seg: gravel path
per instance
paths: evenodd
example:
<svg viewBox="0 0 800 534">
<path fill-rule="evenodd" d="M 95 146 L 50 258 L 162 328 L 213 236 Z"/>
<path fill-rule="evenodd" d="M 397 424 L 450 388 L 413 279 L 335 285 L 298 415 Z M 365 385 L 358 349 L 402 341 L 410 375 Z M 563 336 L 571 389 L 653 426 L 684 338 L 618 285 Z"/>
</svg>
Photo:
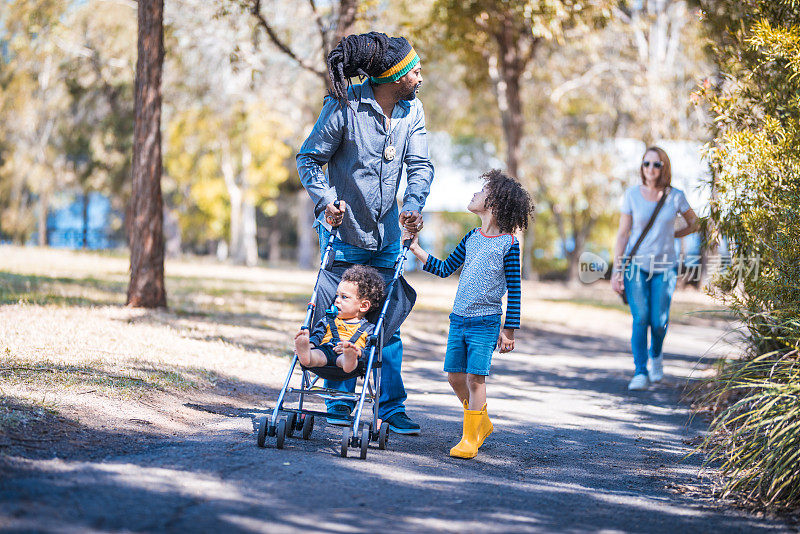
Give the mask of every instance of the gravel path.
<svg viewBox="0 0 800 534">
<path fill-rule="evenodd" d="M 367 460 L 337 457 L 340 428 L 317 424 L 311 440 L 289 439 L 285 450 L 255 447 L 252 418 L 263 413 L 275 397 L 270 393 L 263 406 L 227 410 L 212 406 L 197 406 L 197 410 L 219 412 L 194 433 L 98 458 L 96 454 L 64 459 L 0 458 L 0 530 L 12 532 L 325 532 L 581 532 L 585 531 L 664 532 L 780 532 L 789 528 L 779 521 L 755 518 L 715 502 L 708 497 L 708 481 L 698 477 L 700 458 L 686 456 L 704 424 L 690 423 L 687 408 L 678 403 L 677 378 L 644 392 L 629 394 L 625 389 L 631 364 L 626 339 L 599 334 L 579 335 L 554 325 L 520 332 L 517 352 L 496 357 L 489 386 L 490 410 L 496 428 L 474 461 L 450 459 L 446 453 L 460 434 L 460 409 L 440 370 L 444 336 L 410 328 L 404 332 L 407 353 L 404 374 L 409 393 L 408 412 L 423 425 L 422 436 L 391 436 L 388 451 L 371 450 Z M 686 376 L 721 333 L 714 328 L 673 325 L 667 340 L 667 375 Z"/>
</svg>

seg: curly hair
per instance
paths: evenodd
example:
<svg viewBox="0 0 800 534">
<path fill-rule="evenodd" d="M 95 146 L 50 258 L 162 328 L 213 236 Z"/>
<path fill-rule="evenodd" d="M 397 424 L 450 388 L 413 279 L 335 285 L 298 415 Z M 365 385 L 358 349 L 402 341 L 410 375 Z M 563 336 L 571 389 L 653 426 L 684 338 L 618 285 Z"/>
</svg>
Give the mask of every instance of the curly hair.
<svg viewBox="0 0 800 534">
<path fill-rule="evenodd" d="M 486 182 L 488 189 L 486 207 L 490 208 L 501 232 L 506 233 L 513 233 L 518 230 L 527 230 L 529 219 L 534 211 L 534 205 L 529 194 L 516 179 L 505 174 L 497 168 L 487 172 L 481 176 Z"/>
<path fill-rule="evenodd" d="M 361 265 L 353 265 L 343 272 L 342 280 L 356 284 L 359 299 L 367 299 L 370 303 L 370 311 L 382 302 L 384 295 L 385 286 L 384 279 L 376 269 L 372 267 Z"/>
</svg>

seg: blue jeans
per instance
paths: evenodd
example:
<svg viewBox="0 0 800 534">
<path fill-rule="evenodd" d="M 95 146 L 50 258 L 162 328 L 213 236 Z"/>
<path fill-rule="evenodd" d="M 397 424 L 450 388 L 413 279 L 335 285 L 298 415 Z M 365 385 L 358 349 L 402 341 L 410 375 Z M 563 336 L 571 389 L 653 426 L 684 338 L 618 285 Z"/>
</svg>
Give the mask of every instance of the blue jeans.
<svg viewBox="0 0 800 534">
<path fill-rule="evenodd" d="M 663 343 L 667 331 L 670 305 L 672 296 L 676 285 L 677 272 L 674 268 L 661 272 L 649 273 L 634 265 L 625 272 L 624 283 L 626 294 L 633 319 L 631 344 L 635 368 L 635 374 L 647 374 L 647 362 L 648 356 L 652 358 L 661 358 Z M 648 352 L 648 328 L 651 336 L 650 347 Z"/>
<path fill-rule="evenodd" d="M 444 372 L 450 372 L 489 376 L 492 356 L 497 344 L 501 323 L 501 315 L 466 317 L 450 313 L 450 326 L 444 363 Z"/>
<path fill-rule="evenodd" d="M 402 353 L 402 342 L 398 330 L 383 348 L 382 355 L 381 382 L 381 391 L 379 401 L 379 417 L 384 420 L 396 413 L 405 411 L 404 402 L 407 397 L 401 375 Z M 344 242 L 337 238 L 334 242 L 332 250 L 335 261 L 339 261 L 354 264 L 368 265 L 383 269 L 392 268 L 402 249 L 399 241 L 387 244 L 379 250 L 373 251 L 362 249 Z M 325 380 L 325 387 L 351 392 L 355 391 L 357 378 L 344 381 Z M 317 228 L 321 253 L 323 255 L 329 239 L 330 233 L 319 224 Z M 345 401 L 338 401 L 326 400 L 326 404 L 329 410 L 334 404 L 343 404 L 353 408 L 353 403 Z"/>
</svg>

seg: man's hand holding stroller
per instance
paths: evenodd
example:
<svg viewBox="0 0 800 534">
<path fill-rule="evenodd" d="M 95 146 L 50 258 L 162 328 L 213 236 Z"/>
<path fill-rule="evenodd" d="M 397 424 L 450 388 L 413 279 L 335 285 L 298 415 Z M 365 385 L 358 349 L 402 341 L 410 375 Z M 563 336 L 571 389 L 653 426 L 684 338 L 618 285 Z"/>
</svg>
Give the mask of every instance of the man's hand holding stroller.
<svg viewBox="0 0 800 534">
<path fill-rule="evenodd" d="M 422 214 L 417 211 L 403 211 L 399 217 L 399 224 L 404 232 L 415 233 L 419 232 L 423 227 L 424 223 Z"/>
<path fill-rule="evenodd" d="M 337 227 L 342 223 L 345 212 L 346 212 L 347 206 L 346 202 L 342 200 L 337 200 L 327 205 L 325 209 L 325 221 L 333 227 Z"/>
</svg>

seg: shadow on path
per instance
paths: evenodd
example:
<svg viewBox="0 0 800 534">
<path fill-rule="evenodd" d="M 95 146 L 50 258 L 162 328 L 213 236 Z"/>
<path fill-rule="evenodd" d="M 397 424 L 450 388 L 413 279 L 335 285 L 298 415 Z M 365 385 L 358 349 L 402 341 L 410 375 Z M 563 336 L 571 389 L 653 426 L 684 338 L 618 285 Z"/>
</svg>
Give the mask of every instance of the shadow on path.
<svg viewBox="0 0 800 534">
<path fill-rule="evenodd" d="M 473 461 L 462 461 L 446 455 L 460 435 L 461 412 L 441 372 L 442 341 L 421 343 L 408 335 L 404 378 L 409 389 L 409 413 L 424 426 L 422 436 L 391 436 L 388 451 L 371 448 L 367 461 L 337 457 L 341 429 L 317 423 L 311 440 L 288 439 L 286 449 L 256 448 L 252 420 L 267 412 L 276 392 L 264 392 L 269 402 L 244 409 L 218 404 L 187 402 L 189 408 L 220 416 L 193 436 L 165 440 L 98 460 L 90 457 L 36 460 L 13 456 L 0 457 L 0 528 L 8 531 L 121 530 L 157 532 L 288 532 L 306 530 L 331 533 L 392 530 L 398 532 L 575 532 L 605 530 L 632 532 L 774 532 L 786 530 L 785 525 L 722 508 L 696 488 L 700 459 L 683 443 L 696 437 L 701 428 L 687 423 L 688 412 L 678 404 L 676 391 L 667 385 L 631 395 L 625 390 L 630 362 L 626 342 L 612 337 L 558 334 L 544 330 L 527 330 L 520 333 L 521 352 L 495 358 L 489 391 L 490 407 L 496 430 Z M 691 365 L 691 354 L 671 355 L 678 364 Z"/>
</svg>

